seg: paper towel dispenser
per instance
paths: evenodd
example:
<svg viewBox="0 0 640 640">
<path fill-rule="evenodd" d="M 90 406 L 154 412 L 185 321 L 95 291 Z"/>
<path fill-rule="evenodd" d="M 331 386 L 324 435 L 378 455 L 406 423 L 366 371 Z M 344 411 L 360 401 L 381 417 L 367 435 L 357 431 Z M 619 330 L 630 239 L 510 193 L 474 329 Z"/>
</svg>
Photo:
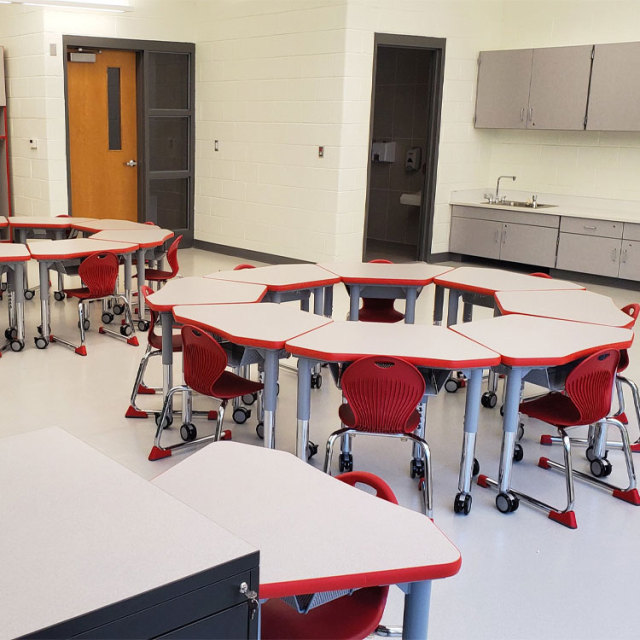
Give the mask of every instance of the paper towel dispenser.
<svg viewBox="0 0 640 640">
<path fill-rule="evenodd" d="M 396 142 L 373 142 L 372 145 L 371 158 L 373 162 L 380 162 L 391 163 L 395 162 L 396 148 Z"/>
</svg>

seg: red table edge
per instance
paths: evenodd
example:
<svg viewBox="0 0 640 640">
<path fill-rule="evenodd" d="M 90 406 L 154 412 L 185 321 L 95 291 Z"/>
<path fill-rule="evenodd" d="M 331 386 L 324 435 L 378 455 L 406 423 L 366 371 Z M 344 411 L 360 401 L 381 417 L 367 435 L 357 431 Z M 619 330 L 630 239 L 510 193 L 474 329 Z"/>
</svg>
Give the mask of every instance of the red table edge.
<svg viewBox="0 0 640 640">
<path fill-rule="evenodd" d="M 45 255 L 41 254 L 35 255 L 29 250 L 33 259 L 40 260 L 63 260 L 81 258 L 88 256 L 95 253 L 107 253 L 120 254 L 131 253 L 137 251 L 138 245 L 134 243 L 123 243 L 124 247 L 119 249 L 113 248 L 97 248 L 94 250 L 90 250 L 66 254 L 63 255 L 59 254 Z"/>
<path fill-rule="evenodd" d="M 259 593 L 261 598 L 276 598 L 295 595 L 355 588 L 396 584 L 445 578 L 455 575 L 460 569 L 463 560 L 459 554 L 457 559 L 451 562 L 424 566 L 390 570 L 302 580 L 260 584 Z"/>
<path fill-rule="evenodd" d="M 327 267 L 319 265 L 322 268 L 337 275 L 344 284 L 368 284 L 377 285 L 400 286 L 426 286 L 434 282 L 436 278 L 454 269 L 454 267 L 446 267 L 440 274 L 421 278 L 395 278 L 391 279 L 385 278 L 344 276 L 332 271 Z M 404 263 L 396 263 L 397 266 Z"/>
<path fill-rule="evenodd" d="M 306 282 L 307 281 L 284 285 L 275 285 L 257 282 L 249 280 L 242 280 L 239 278 L 228 278 L 218 277 L 213 274 L 209 274 L 203 277 L 210 279 L 215 279 L 229 282 L 240 282 L 246 284 L 250 284 L 261 285 L 267 287 L 268 291 L 292 291 L 306 289 L 312 289 L 335 284 L 341 281 L 339 277 L 337 276 L 320 281 L 319 280 Z"/>
<path fill-rule="evenodd" d="M 440 281 L 441 276 L 436 276 L 434 279 L 434 283 L 440 286 L 461 291 L 466 291 L 494 297 L 496 293 L 503 291 L 561 291 L 586 290 L 586 288 L 580 285 L 577 289 L 574 287 L 568 288 L 562 287 L 555 289 L 544 288 L 536 289 L 487 289 L 483 287 L 458 283 L 453 281 Z"/>
<path fill-rule="evenodd" d="M 94 238 L 93 235 L 87 238 L 100 241 L 119 242 L 130 244 L 136 244 L 140 248 L 151 248 L 159 246 L 175 236 L 175 232 L 171 231 L 161 240 L 157 240 L 145 242 L 141 242 L 125 240 L 107 240 L 100 238 Z M 94 233 L 100 233 L 103 231 L 109 232 L 110 231 L 128 231 L 126 230 L 101 230 Z M 132 231 L 138 231 L 137 229 Z"/>
<path fill-rule="evenodd" d="M 196 321 L 190 318 L 184 318 L 176 315 L 174 310 L 172 310 L 174 320 L 180 323 L 192 325 L 208 332 L 213 333 L 231 341 L 231 342 L 244 346 L 275 350 L 283 349 L 287 341 L 301 336 L 333 322 L 332 319 L 321 316 L 316 317 L 323 318 L 325 321 L 315 327 L 308 329 L 288 338 L 281 340 L 262 340 L 237 336 L 229 332 L 223 331 L 205 323 Z"/>
<path fill-rule="evenodd" d="M 71 224 L 70 219 L 64 218 L 60 218 L 61 222 L 60 224 L 56 224 L 37 222 L 31 223 L 27 221 L 21 222 L 12 222 L 12 216 L 7 216 L 7 226 L 11 228 L 28 228 L 51 229 L 67 229 L 71 228 Z"/>
<path fill-rule="evenodd" d="M 2 263 L 17 262 L 25 262 L 31 259 L 31 256 L 20 256 L 2 257 L 1 254 L 1 247 L 0 250 L 0 264 Z"/>
<path fill-rule="evenodd" d="M 265 285 L 257 284 L 253 286 L 261 286 L 265 289 L 256 301 L 252 302 L 243 301 L 241 302 L 220 302 L 218 303 L 209 301 L 197 302 L 189 302 L 187 303 L 181 302 L 170 304 L 157 304 L 148 299 L 146 301 L 147 306 L 151 309 L 160 313 L 165 312 L 173 312 L 174 307 L 179 306 L 197 306 L 223 304 L 259 304 L 267 293 L 267 289 Z M 241 283 L 244 284 L 255 284 L 253 283 Z"/>
</svg>

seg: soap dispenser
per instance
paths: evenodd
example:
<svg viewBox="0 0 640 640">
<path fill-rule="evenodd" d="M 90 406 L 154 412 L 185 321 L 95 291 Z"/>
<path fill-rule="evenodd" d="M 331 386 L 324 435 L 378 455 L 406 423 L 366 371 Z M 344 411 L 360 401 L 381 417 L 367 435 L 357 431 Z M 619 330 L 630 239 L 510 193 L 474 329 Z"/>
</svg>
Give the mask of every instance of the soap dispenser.
<svg viewBox="0 0 640 640">
<path fill-rule="evenodd" d="M 407 150 L 406 154 L 405 165 L 405 169 L 410 172 L 415 172 L 419 170 L 421 165 L 421 147 L 412 147 Z"/>
</svg>

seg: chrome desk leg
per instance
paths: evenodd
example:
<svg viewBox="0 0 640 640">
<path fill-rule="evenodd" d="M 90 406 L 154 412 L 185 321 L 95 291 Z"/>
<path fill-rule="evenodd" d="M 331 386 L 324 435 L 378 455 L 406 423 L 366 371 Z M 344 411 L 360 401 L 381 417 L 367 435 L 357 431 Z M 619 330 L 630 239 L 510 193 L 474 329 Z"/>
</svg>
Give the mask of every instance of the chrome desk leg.
<svg viewBox="0 0 640 640">
<path fill-rule="evenodd" d="M 270 349 L 264 351 L 264 389 L 263 393 L 264 411 L 263 423 L 264 427 L 264 447 L 274 449 L 276 445 L 276 423 L 275 419 L 277 403 L 277 391 L 279 364 L 278 352 Z"/>
<path fill-rule="evenodd" d="M 132 253 L 128 253 L 123 255 L 124 263 L 124 282 L 125 296 L 129 304 L 133 303 L 132 302 L 131 292 L 132 288 Z"/>
<path fill-rule="evenodd" d="M 296 455 L 301 459 L 306 461 L 308 457 L 309 427 L 310 409 L 310 386 L 312 363 L 310 359 L 300 357 L 298 360 L 297 399 L 297 426 Z"/>
<path fill-rule="evenodd" d="M 314 303 L 313 304 L 314 314 L 319 315 L 323 315 L 324 306 L 323 287 L 317 287 L 312 290 Z"/>
<path fill-rule="evenodd" d="M 482 386 L 482 369 L 477 368 L 470 370 L 467 386 L 467 392 L 465 405 L 463 446 L 462 450 L 459 474 L 458 491 L 455 504 L 459 503 L 463 507 L 460 512 L 468 513 L 471 505 L 469 497 L 468 507 L 464 509 L 465 503 L 465 496 L 470 495 L 474 461 L 476 438 Z"/>
<path fill-rule="evenodd" d="M 415 311 L 417 296 L 417 287 L 408 287 L 406 292 L 405 309 L 405 324 L 414 324 L 415 320 Z"/>
<path fill-rule="evenodd" d="M 173 317 L 171 311 L 164 311 L 159 315 L 161 316 L 162 338 L 162 353 L 163 375 L 163 402 L 167 398 L 169 390 L 173 387 L 173 374 L 172 370 L 173 360 L 172 335 L 173 329 Z"/>
<path fill-rule="evenodd" d="M 51 334 L 49 310 L 49 264 L 45 261 L 40 261 L 39 266 L 40 294 L 41 306 L 41 324 L 42 336 L 48 343 Z"/>
<path fill-rule="evenodd" d="M 431 581 L 421 581 L 417 582 L 409 583 L 405 592 L 405 601 L 403 623 L 403 639 L 422 640 L 427 638 L 428 631 L 429 611 L 431 588 Z"/>
<path fill-rule="evenodd" d="M 444 307 L 444 288 L 440 285 L 435 285 L 434 301 L 433 324 L 439 326 L 442 324 Z"/>
<path fill-rule="evenodd" d="M 137 249 L 137 277 L 138 299 L 138 320 L 145 320 L 145 302 L 144 297 L 142 294 L 142 287 L 145 283 L 145 257 L 146 251 L 142 248 Z M 164 347 L 163 352 L 164 354 Z"/>
<path fill-rule="evenodd" d="M 24 303 L 24 291 L 22 284 L 26 267 L 25 263 L 17 262 L 14 269 L 14 293 L 16 319 L 17 339 L 24 343 L 25 337 Z"/>
<path fill-rule="evenodd" d="M 513 456 L 519 421 L 519 414 L 518 412 L 521 394 L 522 379 L 524 374 L 524 369 L 515 367 L 509 370 L 507 379 L 503 423 L 503 437 L 500 461 L 498 484 L 500 493 L 508 493 L 511 485 L 511 473 L 513 462 Z"/>
<path fill-rule="evenodd" d="M 349 321 L 357 321 L 359 315 L 360 293 L 360 285 L 356 284 L 350 284 L 350 304 Z"/>
</svg>

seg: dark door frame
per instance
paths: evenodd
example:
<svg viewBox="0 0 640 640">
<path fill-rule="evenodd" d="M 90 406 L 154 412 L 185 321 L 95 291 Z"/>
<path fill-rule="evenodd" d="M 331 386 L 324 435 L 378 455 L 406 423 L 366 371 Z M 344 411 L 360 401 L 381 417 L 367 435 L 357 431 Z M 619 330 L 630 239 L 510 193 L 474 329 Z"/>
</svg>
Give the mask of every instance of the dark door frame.
<svg viewBox="0 0 640 640">
<path fill-rule="evenodd" d="M 63 35 L 65 116 L 67 164 L 67 188 L 70 213 L 72 213 L 70 157 L 69 148 L 69 130 L 67 62 L 67 48 L 85 48 L 90 50 L 109 49 L 132 51 L 136 53 L 137 111 L 138 143 L 138 209 L 140 222 L 155 221 L 147 216 L 147 204 L 150 198 L 150 183 L 155 174 L 161 174 L 165 178 L 187 178 L 189 183 L 188 192 L 187 227 L 174 230 L 183 235 L 182 247 L 193 245 L 194 231 L 194 186 L 195 164 L 195 44 L 191 43 Z M 189 108 L 184 112 L 178 113 L 172 110 L 165 113 L 150 109 L 149 93 L 150 91 L 148 53 L 177 53 L 190 55 L 189 76 Z M 151 172 L 149 162 L 149 120 L 155 115 L 186 115 L 190 117 L 188 170 L 179 172 Z"/>
<path fill-rule="evenodd" d="M 426 49 L 434 52 L 434 62 L 433 85 L 431 89 L 425 155 L 426 169 L 422 191 L 423 195 L 420 211 L 420 220 L 418 236 L 418 259 L 429 261 L 433 255 L 432 250 L 433 224 L 440 130 L 444 76 L 444 66 L 446 39 L 429 37 L 396 34 L 374 33 L 374 47 L 369 142 L 370 150 L 373 137 L 376 79 L 378 48 L 382 46 L 412 49 Z M 367 187 L 362 256 L 366 256 L 367 230 L 369 212 L 369 201 L 371 170 L 371 156 L 370 152 L 367 167 Z"/>
</svg>

